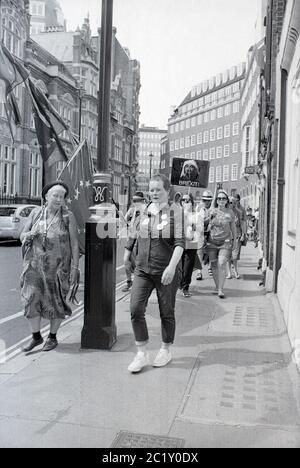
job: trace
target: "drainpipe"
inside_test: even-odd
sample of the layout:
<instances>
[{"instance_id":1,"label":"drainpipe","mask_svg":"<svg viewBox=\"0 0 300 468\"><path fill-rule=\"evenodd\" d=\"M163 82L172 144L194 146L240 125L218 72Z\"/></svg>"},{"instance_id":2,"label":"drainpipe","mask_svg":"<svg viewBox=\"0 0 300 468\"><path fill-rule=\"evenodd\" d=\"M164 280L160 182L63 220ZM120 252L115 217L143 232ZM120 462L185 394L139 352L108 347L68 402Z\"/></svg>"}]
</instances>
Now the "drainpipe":
<instances>
[{"instance_id":1,"label":"drainpipe","mask_svg":"<svg viewBox=\"0 0 300 468\"><path fill-rule=\"evenodd\" d=\"M275 294L278 290L278 277L282 264L283 233L284 207L285 179L285 159L286 137L286 126L287 104L287 90L288 74L286 70L282 69L281 74L281 102L280 117L281 115L280 124L280 136L278 162L278 177L277 181L278 187L278 196L277 219L276 251L275 266Z\"/></svg>"}]
</instances>

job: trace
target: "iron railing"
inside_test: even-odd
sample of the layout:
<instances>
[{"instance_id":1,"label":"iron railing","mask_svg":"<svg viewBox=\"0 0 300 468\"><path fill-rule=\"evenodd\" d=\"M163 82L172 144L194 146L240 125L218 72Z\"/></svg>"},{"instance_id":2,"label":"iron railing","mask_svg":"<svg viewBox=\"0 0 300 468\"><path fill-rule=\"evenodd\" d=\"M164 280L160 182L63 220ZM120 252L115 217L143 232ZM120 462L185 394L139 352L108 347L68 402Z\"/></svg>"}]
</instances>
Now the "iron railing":
<instances>
[{"instance_id":1,"label":"iron railing","mask_svg":"<svg viewBox=\"0 0 300 468\"><path fill-rule=\"evenodd\" d=\"M41 199L39 198L26 197L26 196L11 195L1 194L0 192L0 205L19 204L28 204L37 205L37 206L41 204Z\"/></svg>"}]
</instances>

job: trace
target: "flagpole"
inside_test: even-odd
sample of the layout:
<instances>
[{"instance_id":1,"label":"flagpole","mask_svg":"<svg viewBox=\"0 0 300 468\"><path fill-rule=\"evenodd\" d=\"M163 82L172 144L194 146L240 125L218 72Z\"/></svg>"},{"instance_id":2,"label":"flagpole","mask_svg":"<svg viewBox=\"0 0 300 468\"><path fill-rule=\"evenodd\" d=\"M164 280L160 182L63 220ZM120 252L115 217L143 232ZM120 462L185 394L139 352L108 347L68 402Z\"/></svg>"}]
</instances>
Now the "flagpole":
<instances>
[{"instance_id":1,"label":"flagpole","mask_svg":"<svg viewBox=\"0 0 300 468\"><path fill-rule=\"evenodd\" d=\"M84 323L81 338L81 346L85 349L101 349L110 350L116 342L115 307L116 265L116 212L115 207L112 203L112 177L109 171L110 123L110 100L113 22L113 0L102 0L101 44L99 74L98 142L97 155L97 173L94 177L94 206L90 209L91 215L86 227L85 290Z\"/></svg>"}]
</instances>

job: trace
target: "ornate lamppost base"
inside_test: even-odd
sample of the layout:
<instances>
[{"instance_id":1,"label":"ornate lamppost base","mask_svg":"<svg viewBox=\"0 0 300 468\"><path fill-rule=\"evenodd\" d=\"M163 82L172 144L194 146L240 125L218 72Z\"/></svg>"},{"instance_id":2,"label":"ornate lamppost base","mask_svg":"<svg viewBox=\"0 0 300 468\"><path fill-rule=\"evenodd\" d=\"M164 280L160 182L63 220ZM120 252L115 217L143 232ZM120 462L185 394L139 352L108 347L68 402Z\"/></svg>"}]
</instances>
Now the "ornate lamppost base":
<instances>
[{"instance_id":1,"label":"ornate lamppost base","mask_svg":"<svg viewBox=\"0 0 300 468\"><path fill-rule=\"evenodd\" d=\"M85 282L85 299L84 322L81 338L81 348L88 349L110 350L117 341L117 331L115 323L115 305L116 299L115 295L116 281L116 240L117 236L115 207L109 203L110 197L110 175L104 174L97 174L95 177L95 203L100 202L100 204L96 205L90 209L91 215L89 220L86 225Z\"/></svg>"}]
</instances>

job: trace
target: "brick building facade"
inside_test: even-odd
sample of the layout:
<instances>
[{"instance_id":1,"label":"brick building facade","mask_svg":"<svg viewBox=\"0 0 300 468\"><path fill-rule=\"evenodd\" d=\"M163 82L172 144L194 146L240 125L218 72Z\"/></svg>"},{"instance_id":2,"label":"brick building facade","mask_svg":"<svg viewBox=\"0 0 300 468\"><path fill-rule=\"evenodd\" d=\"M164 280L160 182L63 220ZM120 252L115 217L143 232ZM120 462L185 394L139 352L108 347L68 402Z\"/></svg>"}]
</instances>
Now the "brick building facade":
<instances>
[{"instance_id":1,"label":"brick building facade","mask_svg":"<svg viewBox=\"0 0 300 468\"><path fill-rule=\"evenodd\" d=\"M166 166L169 166L169 176L171 171L173 157L210 161L209 189L214 190L217 183L231 194L237 191L240 177L241 161L241 133L240 129L241 111L240 101L243 82L245 75L245 64L243 63L219 74L193 88L178 108L176 108L168 123L170 159ZM193 194L199 197L199 191L192 189Z\"/></svg>"},{"instance_id":2,"label":"brick building facade","mask_svg":"<svg viewBox=\"0 0 300 468\"><path fill-rule=\"evenodd\" d=\"M30 35L41 33L40 32L54 29L64 31L66 30L66 22L60 5L57 0L30 0L29 10L31 18L30 19Z\"/></svg>"},{"instance_id":3,"label":"brick building facade","mask_svg":"<svg viewBox=\"0 0 300 468\"><path fill-rule=\"evenodd\" d=\"M241 178L238 185L238 191L241 195L242 203L245 207L249 207L253 209L259 208L260 192L260 186L258 174L257 175L260 149L261 106L262 96L262 76L264 64L265 46L265 40L263 39L249 49L245 78L241 93L241 120L242 142L242 149Z\"/></svg>"},{"instance_id":4,"label":"brick building facade","mask_svg":"<svg viewBox=\"0 0 300 468\"><path fill-rule=\"evenodd\" d=\"M259 167L258 172L260 180L261 199L260 200L260 215L261 223L260 228L262 245L264 253L264 257L267 268L266 273L266 285L268 290L274 290L275 273L275 241L277 225L278 181L278 141L280 120L279 116L275 116L275 110L278 86L277 67L277 59L286 4L286 0L269 0L267 4L266 19L266 52L264 72L262 101L261 138L261 148L259 158Z\"/></svg>"},{"instance_id":5,"label":"brick building facade","mask_svg":"<svg viewBox=\"0 0 300 468\"><path fill-rule=\"evenodd\" d=\"M91 148L92 156L95 162L97 154L99 62L100 46L100 29L96 37L92 36L88 18L85 19L82 28L70 33L54 26L46 32L30 37L29 0L1 0L0 30L1 38L10 51L21 59L30 71L33 79L40 85L49 96L50 100L64 119L68 123L73 134L87 139ZM114 197L117 202L122 195L130 199L130 191L136 190L136 173L135 166L138 144L140 72L139 62L130 58L129 52L120 45L116 38L116 29L114 29L111 103L111 129L110 166L114 182ZM22 117L22 126L16 130L15 140L13 144L11 138L3 106L0 102L0 195L18 195L24 198L37 197L41 193L42 177L42 163L37 142L29 97L24 86L20 86L15 90ZM60 136L67 153L71 154L71 148L68 137L65 133ZM58 171L63 167L60 163L47 174L47 180L56 178ZM57 3L48 1L47 5L53 4L56 9Z\"/></svg>"},{"instance_id":6,"label":"brick building facade","mask_svg":"<svg viewBox=\"0 0 300 468\"><path fill-rule=\"evenodd\" d=\"M140 108L139 103L140 79L140 65L138 61L131 58L128 49L122 47L116 36L117 30L113 27L112 56L112 68L111 77L112 81L111 96L111 129L110 152L110 168L113 178L113 192L115 201L119 201L119 197L125 196L126 200L121 203L127 203L136 185L135 163L138 151L138 135ZM87 139L91 148L92 156L95 163L97 158L98 116L99 62L101 38L101 32L99 28L97 36L93 36L90 27L89 18L85 18L83 25L74 32L56 31L49 31L33 36L39 44L62 62L76 79L78 84L80 99L80 106L77 110L81 116L81 137Z\"/></svg>"}]
</instances>

